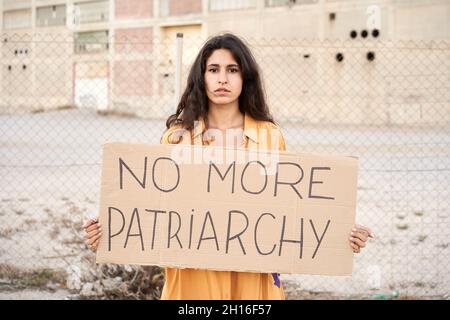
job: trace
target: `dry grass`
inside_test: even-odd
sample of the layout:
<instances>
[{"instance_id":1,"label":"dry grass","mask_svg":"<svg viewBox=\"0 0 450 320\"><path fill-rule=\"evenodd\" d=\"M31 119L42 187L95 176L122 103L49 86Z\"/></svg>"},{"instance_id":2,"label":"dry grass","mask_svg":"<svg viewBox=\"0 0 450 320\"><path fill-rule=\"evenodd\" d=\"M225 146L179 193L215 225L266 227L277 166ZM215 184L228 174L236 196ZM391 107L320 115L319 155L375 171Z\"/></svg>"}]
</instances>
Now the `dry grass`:
<instances>
[{"instance_id":1,"label":"dry grass","mask_svg":"<svg viewBox=\"0 0 450 320\"><path fill-rule=\"evenodd\" d=\"M6 228L0 229L0 238L2 238L11 239L14 234L20 231L18 228L12 228L8 227Z\"/></svg>"},{"instance_id":2,"label":"dry grass","mask_svg":"<svg viewBox=\"0 0 450 320\"><path fill-rule=\"evenodd\" d=\"M14 287L23 288L44 288L47 284L52 283L60 284L61 288L65 286L65 282L66 276L65 272L45 268L32 270L21 269L17 267L11 265L5 264L0 264L0 278L10 280Z\"/></svg>"},{"instance_id":3,"label":"dry grass","mask_svg":"<svg viewBox=\"0 0 450 320\"><path fill-rule=\"evenodd\" d=\"M164 281L164 269L153 266L140 266L118 265L110 265L106 264L100 268L105 279L114 279L119 277L121 280L120 286L109 288L104 288L104 296L109 299L134 299L139 300L143 299L148 300L154 300L160 298Z\"/></svg>"}]
</instances>

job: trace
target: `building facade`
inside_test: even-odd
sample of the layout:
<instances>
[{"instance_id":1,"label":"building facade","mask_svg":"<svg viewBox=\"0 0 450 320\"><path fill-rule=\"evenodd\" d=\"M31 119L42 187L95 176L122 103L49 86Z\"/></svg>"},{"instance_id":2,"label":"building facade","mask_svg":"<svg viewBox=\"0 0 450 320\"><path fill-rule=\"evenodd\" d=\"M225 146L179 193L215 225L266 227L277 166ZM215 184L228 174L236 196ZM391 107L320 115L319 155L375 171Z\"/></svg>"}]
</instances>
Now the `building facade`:
<instances>
[{"instance_id":1,"label":"building facade","mask_svg":"<svg viewBox=\"0 0 450 320\"><path fill-rule=\"evenodd\" d=\"M392 105L379 109L379 101L370 106L373 93L384 91L382 63L390 63L388 58L378 61L378 79L371 79L351 85L345 80L356 74L365 77L374 73L376 52L377 43L381 41L437 41L450 39L450 2L445 0L226 0L1 0L0 5L1 46L0 113L9 113L46 109L68 105L136 114L143 117L163 118L175 108L175 35L183 32L183 80L202 42L208 37L223 31L231 31L247 39L263 39L279 49L272 50L266 46L255 53L261 63L273 109L280 117L312 122L327 121L346 122L348 112L356 114L351 121L357 123L383 121L395 122L396 111L388 110ZM278 94L280 86L292 80L288 72L293 69L302 70L301 88ZM361 103L365 107L358 111L348 106L354 95L342 96L339 91L363 91ZM319 92L311 85L323 74L333 83L323 92ZM337 41L342 48L328 46L325 53L316 46L307 47L313 42ZM321 105L320 112L313 116L300 116L317 104ZM365 50L345 50L345 44L349 41L361 45ZM287 62L291 65L285 72L271 72L274 67ZM338 114L334 111L336 104L349 109ZM342 59L349 65L353 58L358 61L351 68L343 66ZM391 88L400 91L404 90L401 84L392 84ZM375 113L372 120L367 118L367 107ZM288 43L294 43L294 50Z\"/></svg>"}]
</instances>

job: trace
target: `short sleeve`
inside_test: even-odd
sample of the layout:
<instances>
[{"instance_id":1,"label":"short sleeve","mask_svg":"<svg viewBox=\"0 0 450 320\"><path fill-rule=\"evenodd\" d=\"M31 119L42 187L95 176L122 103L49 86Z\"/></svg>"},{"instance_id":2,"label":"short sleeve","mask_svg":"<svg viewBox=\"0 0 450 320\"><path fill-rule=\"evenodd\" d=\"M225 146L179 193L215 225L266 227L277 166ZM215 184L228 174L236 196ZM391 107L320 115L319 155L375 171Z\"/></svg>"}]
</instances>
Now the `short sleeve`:
<instances>
[{"instance_id":1,"label":"short sleeve","mask_svg":"<svg viewBox=\"0 0 450 320\"><path fill-rule=\"evenodd\" d=\"M165 131L162 136L160 142L160 144L169 144L169 138L171 134L171 130L169 129Z\"/></svg>"},{"instance_id":2,"label":"short sleeve","mask_svg":"<svg viewBox=\"0 0 450 320\"><path fill-rule=\"evenodd\" d=\"M184 128L179 125L175 125L166 130L163 134L160 141L160 144L177 144L181 142L184 134L188 131L188 130Z\"/></svg>"}]
</instances>

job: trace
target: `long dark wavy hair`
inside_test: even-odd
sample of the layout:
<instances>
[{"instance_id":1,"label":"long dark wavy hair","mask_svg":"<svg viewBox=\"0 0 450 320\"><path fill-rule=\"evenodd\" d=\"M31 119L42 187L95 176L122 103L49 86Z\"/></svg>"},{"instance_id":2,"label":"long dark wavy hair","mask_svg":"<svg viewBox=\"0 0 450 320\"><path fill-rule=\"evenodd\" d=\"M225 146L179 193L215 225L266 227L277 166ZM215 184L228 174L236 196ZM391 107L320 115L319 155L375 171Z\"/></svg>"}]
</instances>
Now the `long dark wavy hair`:
<instances>
[{"instance_id":1,"label":"long dark wavy hair","mask_svg":"<svg viewBox=\"0 0 450 320\"><path fill-rule=\"evenodd\" d=\"M204 77L206 69L206 61L216 49L229 49L240 68L243 80L242 89L239 99L239 109L242 113L246 113L256 120L261 120L275 123L270 113L266 100L261 80L259 68L248 46L238 37L230 33L226 33L211 38L204 44L196 58L190 70L186 88L178 104L176 112L168 117L166 124L167 129L177 124L181 124L183 128L189 130L194 127L194 121L202 117L205 122L205 129L208 128L208 98L206 92Z\"/></svg>"}]
</instances>

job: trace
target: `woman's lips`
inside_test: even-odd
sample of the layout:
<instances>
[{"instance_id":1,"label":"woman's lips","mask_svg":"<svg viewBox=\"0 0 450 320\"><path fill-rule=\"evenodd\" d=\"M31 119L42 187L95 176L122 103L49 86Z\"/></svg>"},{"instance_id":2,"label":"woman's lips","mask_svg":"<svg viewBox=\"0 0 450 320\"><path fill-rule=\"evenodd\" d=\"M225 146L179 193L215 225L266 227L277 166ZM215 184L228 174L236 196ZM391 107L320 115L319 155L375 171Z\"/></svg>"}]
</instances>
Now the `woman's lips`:
<instances>
[{"instance_id":1,"label":"woman's lips","mask_svg":"<svg viewBox=\"0 0 450 320\"><path fill-rule=\"evenodd\" d=\"M218 89L214 91L215 94L221 96L226 95L230 93L230 91L226 89Z\"/></svg>"}]
</instances>

